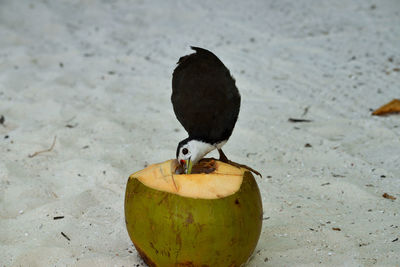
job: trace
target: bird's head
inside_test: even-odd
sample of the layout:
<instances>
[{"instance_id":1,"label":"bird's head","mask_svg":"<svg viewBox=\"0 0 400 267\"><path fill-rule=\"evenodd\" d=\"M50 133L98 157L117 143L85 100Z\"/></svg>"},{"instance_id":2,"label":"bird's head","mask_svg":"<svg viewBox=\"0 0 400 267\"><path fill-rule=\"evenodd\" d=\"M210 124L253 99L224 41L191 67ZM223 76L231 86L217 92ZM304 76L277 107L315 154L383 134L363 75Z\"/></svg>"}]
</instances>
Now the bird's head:
<instances>
[{"instance_id":1,"label":"bird's head","mask_svg":"<svg viewBox=\"0 0 400 267\"><path fill-rule=\"evenodd\" d=\"M178 161L184 169L186 173L191 173L192 166L198 162L201 159L208 153L216 148L211 145L201 141L185 139L181 141L178 145L176 155Z\"/></svg>"}]
</instances>

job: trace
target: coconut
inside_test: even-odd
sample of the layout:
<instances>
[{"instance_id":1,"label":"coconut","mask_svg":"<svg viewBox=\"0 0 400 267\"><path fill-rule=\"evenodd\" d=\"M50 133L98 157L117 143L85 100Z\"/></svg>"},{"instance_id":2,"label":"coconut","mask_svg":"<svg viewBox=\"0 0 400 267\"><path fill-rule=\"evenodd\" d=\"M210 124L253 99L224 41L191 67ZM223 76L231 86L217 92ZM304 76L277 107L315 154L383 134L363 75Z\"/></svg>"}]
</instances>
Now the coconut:
<instances>
[{"instance_id":1,"label":"coconut","mask_svg":"<svg viewBox=\"0 0 400 267\"><path fill-rule=\"evenodd\" d=\"M211 173L189 174L175 174L178 164L176 160L169 160L162 163L151 165L144 169L131 175L127 183L125 199L125 216L128 233L139 254L149 266L240 266L248 261L256 246L261 232L262 220L262 205L260 193L256 182L251 172L243 168L239 168L219 161L213 161L214 166Z\"/></svg>"}]
</instances>

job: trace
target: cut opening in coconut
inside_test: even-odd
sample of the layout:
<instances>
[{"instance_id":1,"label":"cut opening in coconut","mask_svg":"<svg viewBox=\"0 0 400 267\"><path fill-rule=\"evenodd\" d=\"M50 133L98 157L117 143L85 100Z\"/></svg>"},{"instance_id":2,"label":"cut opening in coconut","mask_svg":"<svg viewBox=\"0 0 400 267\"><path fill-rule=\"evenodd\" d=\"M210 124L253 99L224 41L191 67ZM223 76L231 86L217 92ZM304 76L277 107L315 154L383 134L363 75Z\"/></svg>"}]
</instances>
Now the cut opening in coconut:
<instances>
[{"instance_id":1,"label":"cut opening in coconut","mask_svg":"<svg viewBox=\"0 0 400 267\"><path fill-rule=\"evenodd\" d=\"M151 165L144 169L131 175L129 179L137 179L146 186L157 190L171 193L190 198L213 199L221 198L229 196L235 193L239 190L243 180L243 175L246 169L240 168L218 161L211 159L201 161L193 167L191 174L175 174L180 165L176 160L170 160L160 163Z\"/></svg>"}]
</instances>

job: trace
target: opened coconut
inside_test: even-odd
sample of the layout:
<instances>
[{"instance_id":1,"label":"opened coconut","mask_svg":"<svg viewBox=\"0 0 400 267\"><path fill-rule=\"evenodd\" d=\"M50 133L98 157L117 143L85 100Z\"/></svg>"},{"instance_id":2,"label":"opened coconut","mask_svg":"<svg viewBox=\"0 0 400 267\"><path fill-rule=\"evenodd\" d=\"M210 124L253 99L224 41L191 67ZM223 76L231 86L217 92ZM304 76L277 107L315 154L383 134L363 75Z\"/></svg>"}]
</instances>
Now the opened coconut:
<instances>
[{"instance_id":1,"label":"opened coconut","mask_svg":"<svg viewBox=\"0 0 400 267\"><path fill-rule=\"evenodd\" d=\"M131 239L140 255L149 266L240 266L248 260L255 248L260 235L262 223L262 204L259 190L253 175L248 170L229 165L219 161L212 161L213 166L210 173L176 174L178 164L176 160L170 160L165 162L149 166L143 170L131 175L127 183L125 199L125 216L127 229Z\"/></svg>"}]
</instances>

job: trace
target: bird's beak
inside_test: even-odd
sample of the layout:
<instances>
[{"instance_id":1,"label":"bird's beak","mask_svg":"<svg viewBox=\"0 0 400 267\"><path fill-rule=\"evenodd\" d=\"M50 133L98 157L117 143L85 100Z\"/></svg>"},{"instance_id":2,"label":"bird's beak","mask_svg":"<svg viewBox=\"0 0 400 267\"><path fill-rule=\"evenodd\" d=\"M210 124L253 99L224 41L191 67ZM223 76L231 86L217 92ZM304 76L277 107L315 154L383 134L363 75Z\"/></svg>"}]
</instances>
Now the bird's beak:
<instances>
[{"instance_id":1,"label":"bird's beak","mask_svg":"<svg viewBox=\"0 0 400 267\"><path fill-rule=\"evenodd\" d=\"M187 160L181 160L180 163L183 167L185 171L186 174L191 174L192 168L192 162L190 158Z\"/></svg>"},{"instance_id":2,"label":"bird's beak","mask_svg":"<svg viewBox=\"0 0 400 267\"><path fill-rule=\"evenodd\" d=\"M189 159L187 165L187 174L191 174L192 170L192 162L190 158Z\"/></svg>"}]
</instances>

